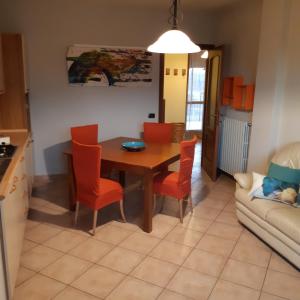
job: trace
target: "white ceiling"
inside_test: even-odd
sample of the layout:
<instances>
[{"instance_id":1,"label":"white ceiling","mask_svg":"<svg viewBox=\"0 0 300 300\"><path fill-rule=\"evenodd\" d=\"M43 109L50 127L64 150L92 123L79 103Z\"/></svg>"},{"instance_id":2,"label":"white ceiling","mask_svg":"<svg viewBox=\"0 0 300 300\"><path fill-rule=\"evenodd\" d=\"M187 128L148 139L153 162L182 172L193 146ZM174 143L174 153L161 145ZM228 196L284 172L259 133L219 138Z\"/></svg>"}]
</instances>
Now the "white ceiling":
<instances>
[{"instance_id":1,"label":"white ceiling","mask_svg":"<svg viewBox=\"0 0 300 300\"><path fill-rule=\"evenodd\" d=\"M184 10L189 9L195 9L200 10L211 11L218 10L231 5L237 2L246 1L250 0L181 0L181 5ZM111 4L119 5L123 5L135 7L143 6L144 7L160 7L162 8L169 7L171 3L171 0L105 0Z\"/></svg>"}]
</instances>

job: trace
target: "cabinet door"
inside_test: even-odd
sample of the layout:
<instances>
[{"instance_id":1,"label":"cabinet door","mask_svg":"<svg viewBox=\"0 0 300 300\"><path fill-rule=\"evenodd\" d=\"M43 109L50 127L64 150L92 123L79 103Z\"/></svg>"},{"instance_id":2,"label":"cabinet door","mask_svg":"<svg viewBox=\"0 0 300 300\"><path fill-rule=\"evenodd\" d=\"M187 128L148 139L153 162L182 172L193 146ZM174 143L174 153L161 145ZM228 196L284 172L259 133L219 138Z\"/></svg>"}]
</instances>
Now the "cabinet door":
<instances>
[{"instance_id":1,"label":"cabinet door","mask_svg":"<svg viewBox=\"0 0 300 300\"><path fill-rule=\"evenodd\" d=\"M28 208L28 198L26 182L24 175L24 163L19 162L11 181L7 197L4 199L1 210L3 227L3 236L5 249L6 263L8 274L7 273L10 298L12 298L19 267L21 253L23 244L24 234L26 223Z\"/></svg>"},{"instance_id":2,"label":"cabinet door","mask_svg":"<svg viewBox=\"0 0 300 300\"><path fill-rule=\"evenodd\" d=\"M2 47L2 36L0 33L0 94L3 94L5 91L4 74L3 69L3 64Z\"/></svg>"}]
</instances>

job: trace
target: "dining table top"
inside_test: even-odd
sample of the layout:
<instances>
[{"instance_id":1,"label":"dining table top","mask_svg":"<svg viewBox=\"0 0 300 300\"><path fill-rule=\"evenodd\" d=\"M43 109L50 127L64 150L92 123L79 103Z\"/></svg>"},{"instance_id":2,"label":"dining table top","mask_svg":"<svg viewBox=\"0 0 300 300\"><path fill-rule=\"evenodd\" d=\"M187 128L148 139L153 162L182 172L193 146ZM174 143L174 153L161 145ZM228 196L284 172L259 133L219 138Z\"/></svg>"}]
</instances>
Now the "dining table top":
<instances>
[{"instance_id":1,"label":"dining table top","mask_svg":"<svg viewBox=\"0 0 300 300\"><path fill-rule=\"evenodd\" d=\"M119 137L111 139L98 143L102 146L102 150L101 159L104 161L111 161L122 164L127 164L133 166L140 167L148 169L154 169L159 167L163 164L179 159L180 155L180 144L176 143L145 143L145 149L139 151L135 151L131 152L122 148L122 143L129 141L142 141L138 139L126 137ZM64 151L65 154L72 154L71 149Z\"/></svg>"}]
</instances>

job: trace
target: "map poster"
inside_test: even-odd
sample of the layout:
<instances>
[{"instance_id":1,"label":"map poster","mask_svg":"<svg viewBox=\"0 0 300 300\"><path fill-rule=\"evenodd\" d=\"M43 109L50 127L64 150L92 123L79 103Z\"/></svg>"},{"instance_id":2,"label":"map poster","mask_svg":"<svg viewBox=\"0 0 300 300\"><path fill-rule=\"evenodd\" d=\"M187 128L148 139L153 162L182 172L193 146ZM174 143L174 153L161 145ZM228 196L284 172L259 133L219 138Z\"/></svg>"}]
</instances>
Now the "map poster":
<instances>
[{"instance_id":1,"label":"map poster","mask_svg":"<svg viewBox=\"0 0 300 300\"><path fill-rule=\"evenodd\" d=\"M68 80L71 85L90 86L117 86L122 87L149 86L152 82L152 54L148 52L144 49L134 48L108 47L81 45L74 45L69 47L67 54L67 58Z\"/></svg>"}]
</instances>

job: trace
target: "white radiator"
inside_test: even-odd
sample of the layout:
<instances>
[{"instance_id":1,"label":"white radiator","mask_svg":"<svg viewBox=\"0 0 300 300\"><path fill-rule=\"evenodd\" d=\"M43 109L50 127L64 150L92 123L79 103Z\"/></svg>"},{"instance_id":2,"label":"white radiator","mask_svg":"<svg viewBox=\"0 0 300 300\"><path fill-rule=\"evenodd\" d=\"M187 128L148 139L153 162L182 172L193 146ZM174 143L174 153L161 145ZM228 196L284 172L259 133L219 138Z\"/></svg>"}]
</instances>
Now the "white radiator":
<instances>
[{"instance_id":1,"label":"white radiator","mask_svg":"<svg viewBox=\"0 0 300 300\"><path fill-rule=\"evenodd\" d=\"M245 172L247 168L248 153L250 133L251 129L251 123L225 117L223 117L220 135L219 160L218 167L225 172L232 175L237 172Z\"/></svg>"}]
</instances>

